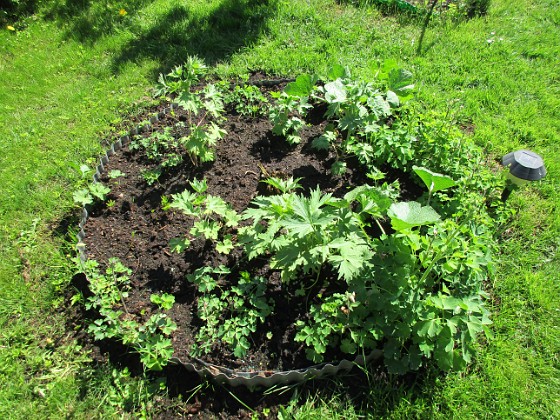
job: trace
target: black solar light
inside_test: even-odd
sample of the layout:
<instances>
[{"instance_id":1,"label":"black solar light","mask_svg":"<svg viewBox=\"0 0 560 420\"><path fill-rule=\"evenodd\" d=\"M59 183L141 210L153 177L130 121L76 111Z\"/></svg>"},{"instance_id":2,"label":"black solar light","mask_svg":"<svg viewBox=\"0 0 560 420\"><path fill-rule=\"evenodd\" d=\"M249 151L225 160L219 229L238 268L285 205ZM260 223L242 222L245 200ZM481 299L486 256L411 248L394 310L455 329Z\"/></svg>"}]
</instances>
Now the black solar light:
<instances>
[{"instance_id":1,"label":"black solar light","mask_svg":"<svg viewBox=\"0 0 560 420\"><path fill-rule=\"evenodd\" d=\"M528 150L521 150L509 153L502 158L502 165L509 168L508 181L502 195L502 201L506 201L509 197L511 193L517 186L521 186L527 184L528 182L540 180L546 175L546 171L543 159L537 154Z\"/></svg>"}]
</instances>

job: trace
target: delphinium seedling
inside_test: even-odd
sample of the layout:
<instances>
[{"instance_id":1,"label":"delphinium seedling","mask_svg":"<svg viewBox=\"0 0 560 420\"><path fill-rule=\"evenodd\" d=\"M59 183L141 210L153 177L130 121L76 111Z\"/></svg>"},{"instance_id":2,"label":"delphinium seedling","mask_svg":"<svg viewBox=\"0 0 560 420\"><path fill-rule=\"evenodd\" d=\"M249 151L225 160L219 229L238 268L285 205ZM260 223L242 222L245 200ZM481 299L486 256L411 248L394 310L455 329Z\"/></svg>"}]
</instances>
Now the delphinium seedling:
<instances>
[{"instance_id":1,"label":"delphinium seedling","mask_svg":"<svg viewBox=\"0 0 560 420\"><path fill-rule=\"evenodd\" d=\"M217 251L224 254L228 254L233 248L232 235L224 232L225 229L232 228L237 226L241 218L233 208L220 197L206 194L207 188L206 180L194 180L189 182L194 192L186 190L179 194L172 195L173 202L168 207L178 209L188 216L194 217L193 227L188 231L192 238L200 236L215 243ZM174 251L181 252L189 246L190 242L189 238L173 239L170 245Z\"/></svg>"}]
</instances>

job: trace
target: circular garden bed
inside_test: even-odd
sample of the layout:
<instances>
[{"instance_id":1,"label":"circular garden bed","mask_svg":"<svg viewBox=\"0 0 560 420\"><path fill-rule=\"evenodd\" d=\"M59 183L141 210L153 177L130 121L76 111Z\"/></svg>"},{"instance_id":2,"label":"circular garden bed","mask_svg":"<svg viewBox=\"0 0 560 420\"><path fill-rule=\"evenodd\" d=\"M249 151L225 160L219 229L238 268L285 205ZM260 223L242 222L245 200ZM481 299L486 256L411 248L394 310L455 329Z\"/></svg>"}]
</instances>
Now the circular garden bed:
<instances>
[{"instance_id":1,"label":"circular garden bed","mask_svg":"<svg viewBox=\"0 0 560 420\"><path fill-rule=\"evenodd\" d=\"M96 340L116 340L138 355L147 369L160 370L169 363L182 363L199 372L235 384L271 385L263 379L282 375L286 382L334 372L364 358L382 356L389 371L403 373L418 368L433 359L442 370L464 367L473 356L473 343L479 333L488 332L489 318L484 306L482 286L491 263L493 219L490 215L499 182L484 166L484 156L443 116L423 111L411 100L411 74L390 64L381 67L374 82L355 80L338 65L323 79L304 74L293 80L267 81L257 75L242 83L212 80L201 61L193 58L159 81L158 95L168 95L158 109L149 111L134 130L118 142L95 176L96 182L75 193L75 200L87 208L80 233L81 269L88 276L89 288L85 303L92 316L88 330Z\"/></svg>"}]
</instances>

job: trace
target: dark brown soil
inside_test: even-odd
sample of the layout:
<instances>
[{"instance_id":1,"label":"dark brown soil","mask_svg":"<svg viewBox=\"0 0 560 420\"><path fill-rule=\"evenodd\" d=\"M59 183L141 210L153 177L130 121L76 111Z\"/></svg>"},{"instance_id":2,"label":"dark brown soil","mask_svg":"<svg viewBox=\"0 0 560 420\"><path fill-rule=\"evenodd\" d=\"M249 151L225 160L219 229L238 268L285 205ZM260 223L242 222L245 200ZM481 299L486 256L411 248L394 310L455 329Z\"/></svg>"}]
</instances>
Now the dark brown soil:
<instances>
[{"instance_id":1,"label":"dark brown soil","mask_svg":"<svg viewBox=\"0 0 560 420\"><path fill-rule=\"evenodd\" d=\"M270 269L266 261L245 262L237 252L227 256L217 253L210 242L196 237L187 251L181 254L170 253L169 240L185 236L194 223L192 219L175 210L162 211L162 199L189 188L188 181L195 178L207 180L209 194L222 197L238 211L245 210L256 195L268 193L262 180L268 176L302 178L303 194L319 186L322 191L341 196L352 186L367 182L357 162L348 161L348 172L342 177L333 177L328 170L336 158L331 154L310 149L311 140L323 133L326 123L323 118L324 110L317 106L306 118L308 127L304 130L301 145L291 146L283 139L273 135L271 123L265 118L244 117L230 110L224 128L228 134L216 148L215 161L196 167L186 158L182 164L164 172L156 184L148 185L141 174L146 170L154 169L157 165L148 159L144 151L124 148L110 158L100 181L112 188L106 203L92 208L85 229L86 256L103 264L111 257L116 257L133 270L126 310L140 321L147 319L157 308L150 301L150 294L165 292L175 295L176 303L168 313L178 327L173 336L174 356L186 362L200 322L196 317L198 292L185 276L201 266L222 264L263 276L269 280L267 295L275 304L274 312L252 338L252 348L245 358L237 359L227 347L216 343L211 353L202 358L206 361L240 371L263 370L287 370L311 365L301 344L295 342L295 321L307 318L307 310L314 296L339 291L321 289L321 282L304 297L296 297L295 286L281 285L279 273ZM141 135L146 136L185 119L184 111L178 109L173 113L168 113ZM416 199L419 190L405 175L389 171L388 180L399 178L404 199ZM167 371L172 384L179 374L192 379L193 375L177 367L169 367ZM336 361L346 357L332 349L325 360ZM98 343L103 353L119 347L114 343ZM107 174L112 170L119 170L127 176L110 180ZM167 104L151 110L146 116L163 110ZM333 275L331 283L341 288ZM210 411L222 410L211 405ZM272 332L272 339L267 339L267 332ZM199 412L195 405L192 413ZM127 350L120 348L120 355Z\"/></svg>"}]
</instances>

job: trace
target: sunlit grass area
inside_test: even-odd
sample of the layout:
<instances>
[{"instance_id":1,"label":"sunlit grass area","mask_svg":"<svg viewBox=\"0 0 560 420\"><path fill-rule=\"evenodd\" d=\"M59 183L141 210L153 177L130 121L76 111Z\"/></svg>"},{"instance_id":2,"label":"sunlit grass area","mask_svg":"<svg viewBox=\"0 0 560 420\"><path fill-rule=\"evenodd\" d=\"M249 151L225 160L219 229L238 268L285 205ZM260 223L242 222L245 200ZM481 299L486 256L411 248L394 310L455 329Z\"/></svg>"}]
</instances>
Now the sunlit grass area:
<instances>
[{"instance_id":1,"label":"sunlit grass area","mask_svg":"<svg viewBox=\"0 0 560 420\"><path fill-rule=\"evenodd\" d=\"M487 152L492 166L508 151L526 148L543 155L548 173L543 181L514 192L509 202L516 215L501 235L494 276L487 284L492 303L494 340L480 343L478 357L465 372L445 374L429 372L405 383L393 378L371 391L364 406L357 407L333 395L305 396L284 407L286 415L302 418L356 418L361 414L396 418L421 417L555 418L560 416L560 293L558 249L560 242L558 146L560 142L560 7L556 0L493 0L488 15L464 21L436 15L426 30L422 55L415 54L422 21L406 14L383 14L374 7L323 0L283 2L273 1L224 0L180 2L163 0L76 2L57 0L40 2L35 14L7 22L0 32L0 309L0 415L4 418L38 417L42 418L108 416L118 413L157 413L157 404L148 379L132 377L120 367L94 365L72 337L73 326L61 305L74 271L71 262L77 210L71 195L81 181L80 164L93 163L106 145L104 140L135 112L152 101L150 90L160 72L166 72L190 55L199 55L222 77L241 76L257 70L273 76L291 76L303 72L325 73L332 64L341 63L357 76L372 78L380 61L391 58L414 73L418 100L463 128Z\"/></svg>"}]
</instances>

